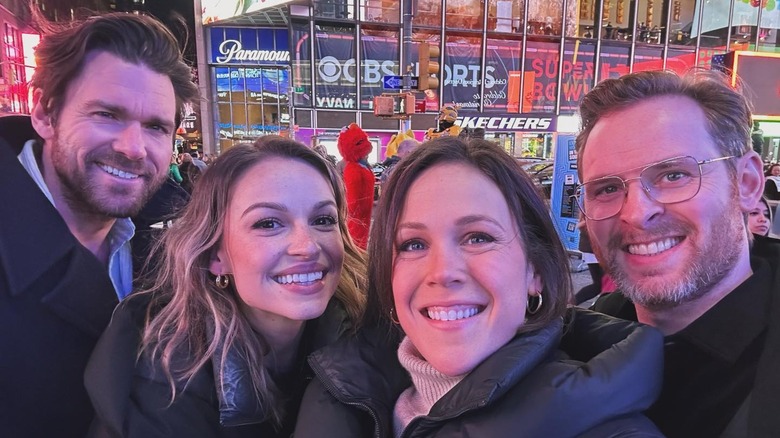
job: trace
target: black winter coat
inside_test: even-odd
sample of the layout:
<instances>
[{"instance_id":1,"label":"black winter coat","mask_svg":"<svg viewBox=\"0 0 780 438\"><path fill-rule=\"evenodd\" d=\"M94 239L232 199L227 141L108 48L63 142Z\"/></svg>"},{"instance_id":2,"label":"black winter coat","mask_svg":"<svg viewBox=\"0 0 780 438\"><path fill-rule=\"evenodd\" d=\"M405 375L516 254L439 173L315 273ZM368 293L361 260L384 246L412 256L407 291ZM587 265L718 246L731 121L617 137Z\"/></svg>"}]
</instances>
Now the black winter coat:
<instances>
[{"instance_id":1,"label":"black winter coat","mask_svg":"<svg viewBox=\"0 0 780 438\"><path fill-rule=\"evenodd\" d=\"M149 297L143 294L129 297L118 306L108 328L100 340L89 363L85 377L88 392L96 411L96 419L90 432L90 437L135 437L140 438L173 437L191 438L242 437L261 438L290 436L301 396L312 375L304 359L308 353L335 341L351 327L345 311L338 301L332 299L323 316L307 323L301 344L301 369L286 378L284 382L276 381L287 398L285 423L281 430L276 430L268 419L267 412L260 408L246 376L246 368L252 365L236 355L230 355L225 373L224 392L218 391L215 383L216 357L208 362L193 378L186 388L181 385L175 401L170 405L171 389L159 362L152 363L145 357L136 362Z\"/></svg>"},{"instance_id":2,"label":"black winter coat","mask_svg":"<svg viewBox=\"0 0 780 438\"><path fill-rule=\"evenodd\" d=\"M534 332L519 335L479 365L434 405L428 415L414 419L404 431L403 437L529 437L562 438L579 436L596 438L613 437L659 437L663 435L640 413L652 404L660 391L662 366L662 335L653 328L623 321L592 312L577 309L572 311L575 315L562 342L563 324L559 321ZM322 437L392 437L393 409L399 394L412 383L399 363L396 354L397 341L389 342L381 331L363 331L353 338L346 339L313 354L308 361L317 376L304 395L296 427L295 438Z\"/></svg>"},{"instance_id":3,"label":"black winter coat","mask_svg":"<svg viewBox=\"0 0 780 438\"><path fill-rule=\"evenodd\" d=\"M83 385L83 373L90 354L101 333L107 325L118 300L105 266L73 236L59 213L38 187L17 159L25 141L33 139L35 135L28 116L0 116L0 436L17 438L83 437L94 415Z\"/></svg>"}]
</instances>

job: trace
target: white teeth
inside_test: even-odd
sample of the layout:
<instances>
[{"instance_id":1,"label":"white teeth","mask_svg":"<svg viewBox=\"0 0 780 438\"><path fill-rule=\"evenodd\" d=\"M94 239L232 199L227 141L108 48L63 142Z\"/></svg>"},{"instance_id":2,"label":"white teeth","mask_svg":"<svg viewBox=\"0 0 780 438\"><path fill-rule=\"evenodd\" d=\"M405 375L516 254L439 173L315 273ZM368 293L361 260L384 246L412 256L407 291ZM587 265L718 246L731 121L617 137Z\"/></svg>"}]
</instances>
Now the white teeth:
<instances>
[{"instance_id":1,"label":"white teeth","mask_svg":"<svg viewBox=\"0 0 780 438\"><path fill-rule=\"evenodd\" d=\"M123 171L113 167L106 165L101 164L100 167L106 172L123 179L134 179L139 177L139 175Z\"/></svg>"},{"instance_id":2,"label":"white teeth","mask_svg":"<svg viewBox=\"0 0 780 438\"><path fill-rule=\"evenodd\" d=\"M275 281L281 284L289 284L294 283L307 284L319 280L323 278L323 271L318 271L316 272L305 273L297 274L291 274L273 277Z\"/></svg>"},{"instance_id":3,"label":"white teeth","mask_svg":"<svg viewBox=\"0 0 780 438\"><path fill-rule=\"evenodd\" d=\"M637 244L628 246L628 253L635 255L654 255L668 250L680 243L681 239L677 238L667 238L665 239L647 244Z\"/></svg>"},{"instance_id":4,"label":"white teeth","mask_svg":"<svg viewBox=\"0 0 780 438\"><path fill-rule=\"evenodd\" d=\"M438 307L431 307L427 309L428 317L433 320L446 321L451 321L469 318L479 313L478 307L471 307L455 309L449 309Z\"/></svg>"}]
</instances>

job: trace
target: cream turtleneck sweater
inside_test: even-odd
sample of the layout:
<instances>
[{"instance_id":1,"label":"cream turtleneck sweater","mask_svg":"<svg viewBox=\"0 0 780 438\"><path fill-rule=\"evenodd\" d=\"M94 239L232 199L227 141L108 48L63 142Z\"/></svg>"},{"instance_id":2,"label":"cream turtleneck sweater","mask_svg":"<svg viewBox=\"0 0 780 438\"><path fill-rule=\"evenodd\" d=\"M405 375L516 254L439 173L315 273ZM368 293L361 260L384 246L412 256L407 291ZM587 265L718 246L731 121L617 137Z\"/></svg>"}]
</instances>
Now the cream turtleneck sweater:
<instances>
[{"instance_id":1,"label":"cream turtleneck sweater","mask_svg":"<svg viewBox=\"0 0 780 438\"><path fill-rule=\"evenodd\" d=\"M412 386L406 389L399 397L395 405L393 418L394 436L399 437L408 424L416 417L428 414L433 405L463 379L465 375L451 377L441 373L435 369L424 359L408 337L404 337L398 348L398 356L400 364L409 372L412 382Z\"/></svg>"}]
</instances>

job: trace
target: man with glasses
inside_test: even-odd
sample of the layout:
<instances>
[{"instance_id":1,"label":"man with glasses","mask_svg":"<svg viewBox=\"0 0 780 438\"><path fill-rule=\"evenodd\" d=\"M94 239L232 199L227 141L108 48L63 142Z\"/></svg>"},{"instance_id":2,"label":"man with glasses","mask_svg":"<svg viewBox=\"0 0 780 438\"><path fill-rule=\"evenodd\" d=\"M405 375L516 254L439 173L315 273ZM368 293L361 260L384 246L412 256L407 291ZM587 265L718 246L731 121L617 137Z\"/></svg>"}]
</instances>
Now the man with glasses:
<instances>
[{"instance_id":1,"label":"man with glasses","mask_svg":"<svg viewBox=\"0 0 780 438\"><path fill-rule=\"evenodd\" d=\"M717 72L696 72L683 77L667 72L642 72L600 82L581 103L582 129L576 140L581 184L575 192L596 254L618 286L619 293L603 296L594 309L652 325L666 334L665 383L657 403L646 413L668 437L780 437L780 295L780 249L763 239L753 242L746 228L746 216L763 191L762 162L751 146L751 115L749 102Z\"/></svg>"}]
</instances>

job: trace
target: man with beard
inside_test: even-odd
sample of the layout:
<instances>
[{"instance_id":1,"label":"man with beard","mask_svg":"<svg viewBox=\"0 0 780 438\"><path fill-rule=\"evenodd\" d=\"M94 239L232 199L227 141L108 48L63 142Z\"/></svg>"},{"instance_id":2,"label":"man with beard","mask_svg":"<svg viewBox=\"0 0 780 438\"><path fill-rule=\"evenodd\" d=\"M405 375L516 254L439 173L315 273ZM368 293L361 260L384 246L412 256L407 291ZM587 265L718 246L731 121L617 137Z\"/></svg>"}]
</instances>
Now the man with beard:
<instances>
[{"instance_id":1,"label":"man with beard","mask_svg":"<svg viewBox=\"0 0 780 438\"><path fill-rule=\"evenodd\" d=\"M606 295L597 302L594 309L653 325L666 334L665 382L657 403L646 413L668 437L780 437L780 417L776 411L780 403L780 334L777 327L780 322L780 250L764 239L751 243L745 217L762 193L762 162L750 145L751 115L749 102L717 72L695 72L682 78L670 72L642 72L600 82L581 102L582 129L576 140L581 181L577 196L595 252L617 284L620 293Z\"/></svg>"},{"instance_id":2,"label":"man with beard","mask_svg":"<svg viewBox=\"0 0 780 438\"><path fill-rule=\"evenodd\" d=\"M43 35L35 51L37 68L32 80L33 104L31 116L10 116L0 119L0 334L0 435L11 437L81 437L86 434L93 414L83 383L83 372L95 342L108 323L114 306L132 290L132 266L129 241L135 231L130 220L165 180L179 114L183 104L198 96L189 67L184 63L176 38L159 22L149 17L126 14L111 14L58 28L42 20Z\"/></svg>"}]
</instances>

